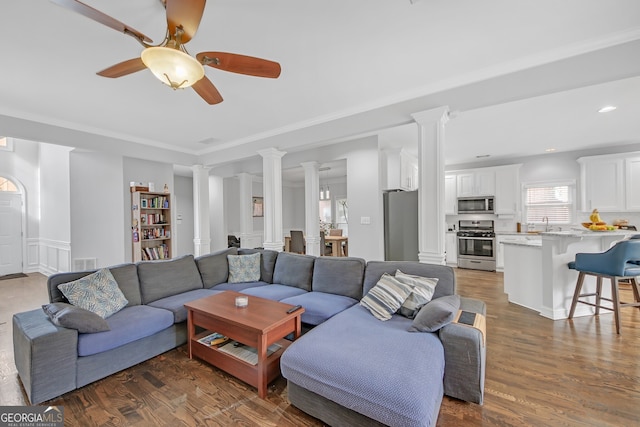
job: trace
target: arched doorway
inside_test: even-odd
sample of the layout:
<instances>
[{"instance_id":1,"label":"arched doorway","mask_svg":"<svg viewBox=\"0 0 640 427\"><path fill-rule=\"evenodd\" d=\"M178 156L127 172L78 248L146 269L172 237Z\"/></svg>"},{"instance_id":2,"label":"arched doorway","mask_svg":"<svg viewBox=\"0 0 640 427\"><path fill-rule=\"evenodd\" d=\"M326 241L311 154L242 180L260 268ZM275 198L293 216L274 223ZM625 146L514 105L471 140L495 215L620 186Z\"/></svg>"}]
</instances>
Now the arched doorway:
<instances>
[{"instance_id":1,"label":"arched doorway","mask_svg":"<svg viewBox=\"0 0 640 427\"><path fill-rule=\"evenodd\" d=\"M0 175L0 276L23 272L22 225L22 193L18 184L7 177Z\"/></svg>"}]
</instances>

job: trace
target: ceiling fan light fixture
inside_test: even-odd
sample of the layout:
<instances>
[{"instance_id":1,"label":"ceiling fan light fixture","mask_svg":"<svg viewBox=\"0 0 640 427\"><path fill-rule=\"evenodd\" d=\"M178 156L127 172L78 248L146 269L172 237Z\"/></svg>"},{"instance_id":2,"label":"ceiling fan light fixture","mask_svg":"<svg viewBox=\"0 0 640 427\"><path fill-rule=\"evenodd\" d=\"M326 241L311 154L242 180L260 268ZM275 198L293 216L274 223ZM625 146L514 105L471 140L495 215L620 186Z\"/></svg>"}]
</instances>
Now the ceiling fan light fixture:
<instances>
[{"instance_id":1,"label":"ceiling fan light fixture","mask_svg":"<svg viewBox=\"0 0 640 427\"><path fill-rule=\"evenodd\" d=\"M177 49L166 47L149 47L141 52L141 58L146 67L162 82L174 89L190 87L198 81L203 78L205 73L203 65L193 57Z\"/></svg>"}]
</instances>

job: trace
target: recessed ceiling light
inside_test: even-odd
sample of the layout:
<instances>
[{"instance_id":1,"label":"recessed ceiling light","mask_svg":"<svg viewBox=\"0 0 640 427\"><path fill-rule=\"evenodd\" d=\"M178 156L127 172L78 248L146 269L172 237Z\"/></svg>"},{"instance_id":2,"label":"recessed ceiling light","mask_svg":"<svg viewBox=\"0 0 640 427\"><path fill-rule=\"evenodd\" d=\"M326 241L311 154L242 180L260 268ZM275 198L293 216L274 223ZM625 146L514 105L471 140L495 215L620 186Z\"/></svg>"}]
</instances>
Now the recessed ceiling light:
<instances>
[{"instance_id":1,"label":"recessed ceiling light","mask_svg":"<svg viewBox=\"0 0 640 427\"><path fill-rule=\"evenodd\" d=\"M605 106L598 110L599 113L604 113L613 111L617 109L617 107L616 106L608 105L609 106Z\"/></svg>"},{"instance_id":2,"label":"recessed ceiling light","mask_svg":"<svg viewBox=\"0 0 640 427\"><path fill-rule=\"evenodd\" d=\"M557 150L554 148L548 148L544 150L546 151L545 152L551 153L549 152L554 152Z\"/></svg>"}]
</instances>

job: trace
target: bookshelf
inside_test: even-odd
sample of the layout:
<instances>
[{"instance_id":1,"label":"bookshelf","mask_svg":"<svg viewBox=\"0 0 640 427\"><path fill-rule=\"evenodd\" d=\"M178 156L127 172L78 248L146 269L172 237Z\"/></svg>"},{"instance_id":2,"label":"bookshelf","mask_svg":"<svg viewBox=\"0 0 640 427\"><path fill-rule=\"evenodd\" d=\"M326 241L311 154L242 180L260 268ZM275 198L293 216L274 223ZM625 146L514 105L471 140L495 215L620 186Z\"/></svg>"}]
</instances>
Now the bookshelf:
<instances>
[{"instance_id":1,"label":"bookshelf","mask_svg":"<svg viewBox=\"0 0 640 427\"><path fill-rule=\"evenodd\" d=\"M148 260L171 259L171 195L167 193L132 191L131 196L132 219L131 232L133 262Z\"/></svg>"}]
</instances>

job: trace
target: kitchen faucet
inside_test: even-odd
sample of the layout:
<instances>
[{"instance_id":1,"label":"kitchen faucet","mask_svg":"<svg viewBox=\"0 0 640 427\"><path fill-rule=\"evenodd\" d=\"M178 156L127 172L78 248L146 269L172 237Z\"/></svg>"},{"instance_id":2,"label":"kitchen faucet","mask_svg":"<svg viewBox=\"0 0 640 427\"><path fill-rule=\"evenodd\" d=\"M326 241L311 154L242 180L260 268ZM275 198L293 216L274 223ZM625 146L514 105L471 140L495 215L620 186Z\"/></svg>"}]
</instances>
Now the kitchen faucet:
<instances>
[{"instance_id":1,"label":"kitchen faucet","mask_svg":"<svg viewBox=\"0 0 640 427\"><path fill-rule=\"evenodd\" d=\"M543 218L543 222L545 222L545 232L549 232L550 231L549 226L549 220L548 216L544 216Z\"/></svg>"}]
</instances>

